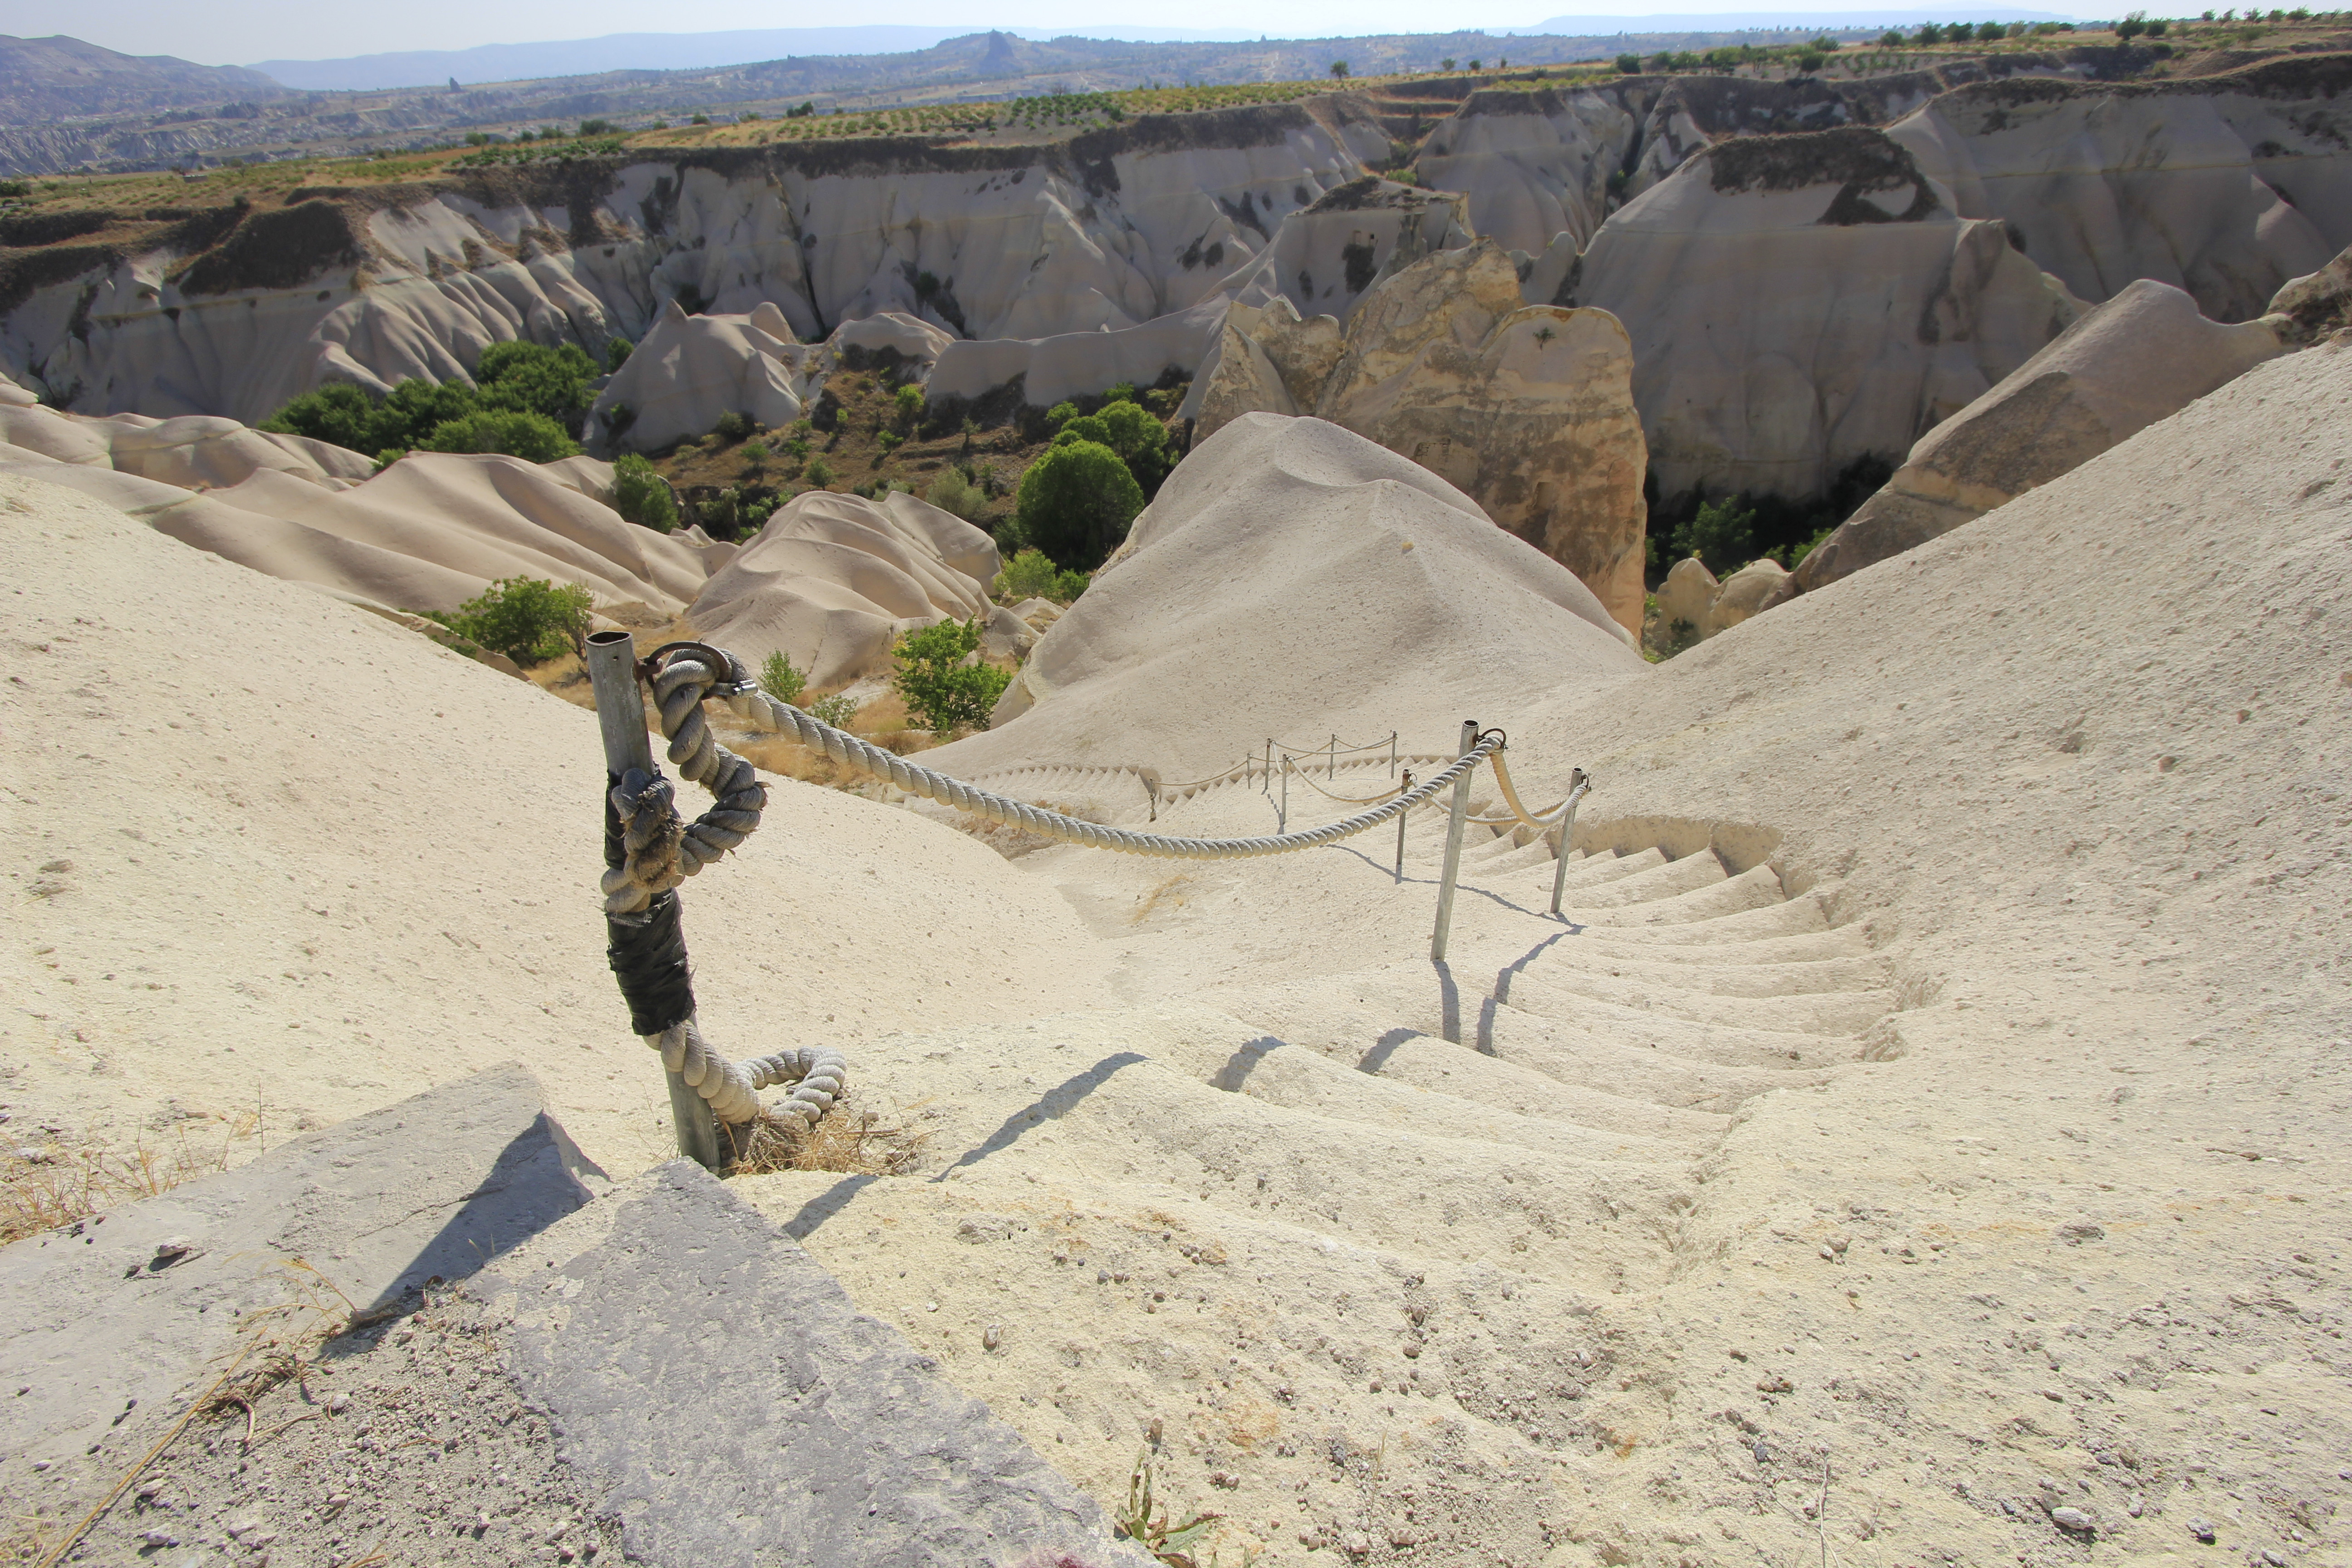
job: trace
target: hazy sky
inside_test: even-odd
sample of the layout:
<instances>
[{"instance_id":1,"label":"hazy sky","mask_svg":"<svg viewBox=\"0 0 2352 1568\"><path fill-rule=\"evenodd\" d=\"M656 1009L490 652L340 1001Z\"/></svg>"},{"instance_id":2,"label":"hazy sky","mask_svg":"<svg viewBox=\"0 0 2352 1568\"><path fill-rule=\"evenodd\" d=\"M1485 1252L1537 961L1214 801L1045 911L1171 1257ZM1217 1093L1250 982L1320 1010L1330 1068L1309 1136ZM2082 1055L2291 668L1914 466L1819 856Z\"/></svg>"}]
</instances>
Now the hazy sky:
<instances>
[{"instance_id":1,"label":"hazy sky","mask_svg":"<svg viewBox=\"0 0 2352 1568\"><path fill-rule=\"evenodd\" d=\"M689 32L887 23L952 26L961 33L995 26L1087 32L1104 22L1097 0L991 0L984 13L966 0L906 0L851 8L708 0L650 9L639 0L404 0L395 5L323 5L315 0L233 0L230 4L190 5L184 0L0 0L0 31L26 37L64 33L124 53L172 55L206 64L330 58L398 50L461 48L482 44L572 39L622 32ZM1360 0L1343 10L1289 0L1192 0L1180 10L1133 18L1193 29L1298 37L1433 31L1443 27L1525 27L1554 16L1762 11L1756 0L1646 5L1640 0L1481 0L1479 6L1433 11L1424 0ZM1816 1L1790 10L1844 9L1857 0Z\"/></svg>"}]
</instances>

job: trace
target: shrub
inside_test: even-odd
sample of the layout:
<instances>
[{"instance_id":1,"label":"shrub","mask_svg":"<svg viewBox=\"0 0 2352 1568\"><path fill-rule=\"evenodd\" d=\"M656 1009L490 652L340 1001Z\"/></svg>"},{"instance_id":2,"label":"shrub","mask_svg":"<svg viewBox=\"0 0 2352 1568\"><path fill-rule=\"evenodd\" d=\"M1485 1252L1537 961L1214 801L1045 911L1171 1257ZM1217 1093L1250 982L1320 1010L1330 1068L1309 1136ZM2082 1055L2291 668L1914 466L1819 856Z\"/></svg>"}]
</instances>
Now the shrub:
<instances>
[{"instance_id":1,"label":"shrub","mask_svg":"<svg viewBox=\"0 0 2352 1568\"><path fill-rule=\"evenodd\" d=\"M1702 503L1694 518L1677 526L1674 532L1674 548L1677 555L1696 555L1719 578L1745 564L1753 555L1755 510L1739 507L1738 498L1727 498L1720 502Z\"/></svg>"},{"instance_id":2,"label":"shrub","mask_svg":"<svg viewBox=\"0 0 2352 1568\"><path fill-rule=\"evenodd\" d=\"M847 731L856 718L859 704L845 693L837 693L816 699L805 710L819 721L838 730Z\"/></svg>"},{"instance_id":3,"label":"shrub","mask_svg":"<svg viewBox=\"0 0 2352 1568\"><path fill-rule=\"evenodd\" d=\"M1022 539L1053 557L1090 571L1124 540L1129 524L1145 504L1143 493L1125 462L1108 446L1081 439L1050 448L1032 465L1021 481L1016 504Z\"/></svg>"},{"instance_id":4,"label":"shrub","mask_svg":"<svg viewBox=\"0 0 2352 1568\"><path fill-rule=\"evenodd\" d=\"M1622 74L1631 75L1639 73L1641 69L1641 61L1638 55L1628 53L1616 57L1615 67Z\"/></svg>"},{"instance_id":5,"label":"shrub","mask_svg":"<svg viewBox=\"0 0 2352 1568\"><path fill-rule=\"evenodd\" d=\"M982 633L981 620L976 616L971 622L944 621L901 637L893 651L898 667L890 681L916 722L943 736L962 724L985 729L992 707L1011 680L1010 672L967 661L978 647Z\"/></svg>"},{"instance_id":6,"label":"shrub","mask_svg":"<svg viewBox=\"0 0 2352 1568\"><path fill-rule=\"evenodd\" d=\"M299 395L263 421L257 428L273 432L298 435L356 451L376 450L391 443L369 441L369 434L379 405L356 384L338 382Z\"/></svg>"},{"instance_id":7,"label":"shrub","mask_svg":"<svg viewBox=\"0 0 2352 1568\"><path fill-rule=\"evenodd\" d=\"M919 385L908 384L898 387L894 395L894 416L901 430L911 432L921 415L925 405L924 390Z\"/></svg>"},{"instance_id":8,"label":"shrub","mask_svg":"<svg viewBox=\"0 0 2352 1568\"><path fill-rule=\"evenodd\" d=\"M573 440L579 437L593 396L588 385L597 374L596 364L580 347L568 343L555 347L513 341L494 344L484 350L474 370L481 407L538 414L556 422Z\"/></svg>"},{"instance_id":9,"label":"shrub","mask_svg":"<svg viewBox=\"0 0 2352 1568\"><path fill-rule=\"evenodd\" d=\"M1085 574L1059 570L1049 557L1034 549L1023 549L1005 563L992 584L992 591L998 598L1014 603L1032 598L1045 598L1065 605L1075 601L1088 587L1091 579Z\"/></svg>"},{"instance_id":10,"label":"shrub","mask_svg":"<svg viewBox=\"0 0 2352 1568\"><path fill-rule=\"evenodd\" d=\"M537 663L561 657L565 651L582 652L590 625L591 590L573 583L558 587L547 580L518 577L496 581L484 594L463 604L456 613L430 616L482 647L523 663Z\"/></svg>"},{"instance_id":11,"label":"shrub","mask_svg":"<svg viewBox=\"0 0 2352 1568\"><path fill-rule=\"evenodd\" d=\"M941 472L932 482L924 497L929 503L967 521L972 521L984 513L987 502L982 489L956 469L950 468Z\"/></svg>"},{"instance_id":12,"label":"shrub","mask_svg":"<svg viewBox=\"0 0 2352 1568\"><path fill-rule=\"evenodd\" d=\"M1792 59L1799 74L1809 75L1820 71L1826 62L1825 57L1816 51L1808 49L1799 52Z\"/></svg>"},{"instance_id":13,"label":"shrub","mask_svg":"<svg viewBox=\"0 0 2352 1568\"><path fill-rule=\"evenodd\" d=\"M886 430L877 433L876 443L881 456L877 461L886 458L904 443L906 437L896 431Z\"/></svg>"},{"instance_id":14,"label":"shrub","mask_svg":"<svg viewBox=\"0 0 2352 1568\"><path fill-rule=\"evenodd\" d=\"M1079 413L1074 402L1065 401L1053 405L1047 411L1044 418L1048 428L1057 431L1071 419L1077 417Z\"/></svg>"},{"instance_id":15,"label":"shrub","mask_svg":"<svg viewBox=\"0 0 2352 1568\"><path fill-rule=\"evenodd\" d=\"M770 449L764 442L754 440L744 444L740 454L750 468L756 470L764 465L770 456Z\"/></svg>"},{"instance_id":16,"label":"shrub","mask_svg":"<svg viewBox=\"0 0 2352 1568\"><path fill-rule=\"evenodd\" d=\"M823 458L819 457L808 463L803 476L806 482L814 488L824 489L833 482L835 476Z\"/></svg>"},{"instance_id":17,"label":"shrub","mask_svg":"<svg viewBox=\"0 0 2352 1568\"><path fill-rule=\"evenodd\" d=\"M537 464L577 455L580 448L553 420L541 414L497 409L478 409L461 417L438 424L417 446L418 449L448 453L502 453Z\"/></svg>"},{"instance_id":18,"label":"shrub","mask_svg":"<svg viewBox=\"0 0 2352 1568\"><path fill-rule=\"evenodd\" d=\"M770 653L762 664L759 678L761 688L773 699L797 707L806 688L806 672L797 668L782 650Z\"/></svg>"},{"instance_id":19,"label":"shrub","mask_svg":"<svg viewBox=\"0 0 2352 1568\"><path fill-rule=\"evenodd\" d=\"M670 488L646 457L626 452L614 460L614 509L625 520L665 533L674 531L678 522L677 508Z\"/></svg>"},{"instance_id":20,"label":"shrub","mask_svg":"<svg viewBox=\"0 0 2352 1568\"><path fill-rule=\"evenodd\" d=\"M605 352L605 369L608 374L617 374L624 366L634 351L634 344L627 339L616 336L608 342Z\"/></svg>"},{"instance_id":21,"label":"shrub","mask_svg":"<svg viewBox=\"0 0 2352 1568\"><path fill-rule=\"evenodd\" d=\"M740 411L730 411L719 417L712 433L723 442L739 442L747 439L752 433L755 426L750 416Z\"/></svg>"}]
</instances>

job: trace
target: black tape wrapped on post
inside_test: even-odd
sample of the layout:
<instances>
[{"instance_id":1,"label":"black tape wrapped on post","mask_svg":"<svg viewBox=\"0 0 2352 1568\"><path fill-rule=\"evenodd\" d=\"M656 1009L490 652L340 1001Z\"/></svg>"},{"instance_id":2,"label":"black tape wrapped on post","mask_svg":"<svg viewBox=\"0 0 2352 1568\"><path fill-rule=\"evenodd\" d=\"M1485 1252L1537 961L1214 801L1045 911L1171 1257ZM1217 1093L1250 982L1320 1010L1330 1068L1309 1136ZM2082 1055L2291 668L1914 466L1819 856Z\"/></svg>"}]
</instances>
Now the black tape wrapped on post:
<instances>
[{"instance_id":1,"label":"black tape wrapped on post","mask_svg":"<svg viewBox=\"0 0 2352 1568\"><path fill-rule=\"evenodd\" d=\"M633 1031L641 1037L655 1037L692 1016L696 1010L688 961L683 937L681 904L674 890L658 894L643 910L622 916L607 916L608 960L631 1014ZM607 866L615 868L626 863L622 818L611 797L620 780L608 774L604 817L604 854Z\"/></svg>"}]
</instances>

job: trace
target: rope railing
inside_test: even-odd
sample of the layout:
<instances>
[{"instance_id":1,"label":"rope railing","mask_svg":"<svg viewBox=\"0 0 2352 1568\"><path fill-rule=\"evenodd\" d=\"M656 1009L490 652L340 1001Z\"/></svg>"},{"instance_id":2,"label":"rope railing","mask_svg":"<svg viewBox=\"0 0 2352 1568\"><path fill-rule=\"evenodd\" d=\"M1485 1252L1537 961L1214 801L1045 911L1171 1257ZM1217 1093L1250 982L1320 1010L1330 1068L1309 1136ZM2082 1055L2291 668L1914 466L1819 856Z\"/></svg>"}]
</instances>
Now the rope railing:
<instances>
[{"instance_id":1,"label":"rope railing","mask_svg":"<svg viewBox=\"0 0 2352 1568\"><path fill-rule=\"evenodd\" d=\"M603 881L612 963L638 1034L663 1055L682 1152L715 1166L717 1123L745 1123L761 1114L758 1089L785 1082L798 1086L784 1109L812 1126L842 1093L846 1067L838 1052L821 1047L785 1050L739 1064L720 1055L703 1037L697 1022L677 903L677 888L757 831L768 797L751 763L723 746L704 713L706 702L719 701L753 731L778 734L913 795L1059 842L1145 857L1210 861L1263 858L1338 843L1404 815L1451 787L1454 795L1433 956L1443 958L1467 813L1468 782L1481 763L1492 763L1512 816L1491 820L1563 832L1587 786L1580 770L1568 800L1538 817L1523 811L1502 761L1505 733L1465 724L1460 752L1432 775L1367 800L1342 796L1306 781L1327 799L1371 807L1319 826L1244 837L1207 838L1139 832L1058 813L923 767L767 694L735 656L704 643L667 643L638 663L628 633L593 635L588 660L608 758L606 870ZM670 785L651 763L638 681L650 685L669 759L684 777L710 790L714 804L692 823L681 820ZM1259 762L1253 756L1235 768L1179 789L1214 784ZM1395 763L1395 734L1354 752L1387 747ZM1307 774L1286 754L1282 775Z\"/></svg>"}]
</instances>

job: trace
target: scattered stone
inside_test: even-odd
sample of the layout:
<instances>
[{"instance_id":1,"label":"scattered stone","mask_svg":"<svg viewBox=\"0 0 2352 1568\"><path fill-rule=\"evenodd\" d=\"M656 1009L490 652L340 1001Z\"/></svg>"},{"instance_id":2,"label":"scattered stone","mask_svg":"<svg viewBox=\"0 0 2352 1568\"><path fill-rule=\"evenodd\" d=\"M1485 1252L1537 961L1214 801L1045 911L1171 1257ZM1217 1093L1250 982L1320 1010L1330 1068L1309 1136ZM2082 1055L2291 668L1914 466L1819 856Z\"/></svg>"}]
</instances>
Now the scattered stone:
<instances>
[{"instance_id":1,"label":"scattered stone","mask_svg":"<svg viewBox=\"0 0 2352 1568\"><path fill-rule=\"evenodd\" d=\"M2210 1544L2214 1542L2216 1536L2215 1527L2201 1518L2192 1518L2188 1522L2187 1528L2193 1538L2203 1543Z\"/></svg>"},{"instance_id":2,"label":"scattered stone","mask_svg":"<svg viewBox=\"0 0 2352 1568\"><path fill-rule=\"evenodd\" d=\"M2079 1509L2070 1506L2061 1506L2051 1510L2051 1520L2061 1529L2075 1533L2089 1534L2095 1532L2095 1522L2089 1514Z\"/></svg>"}]
</instances>

